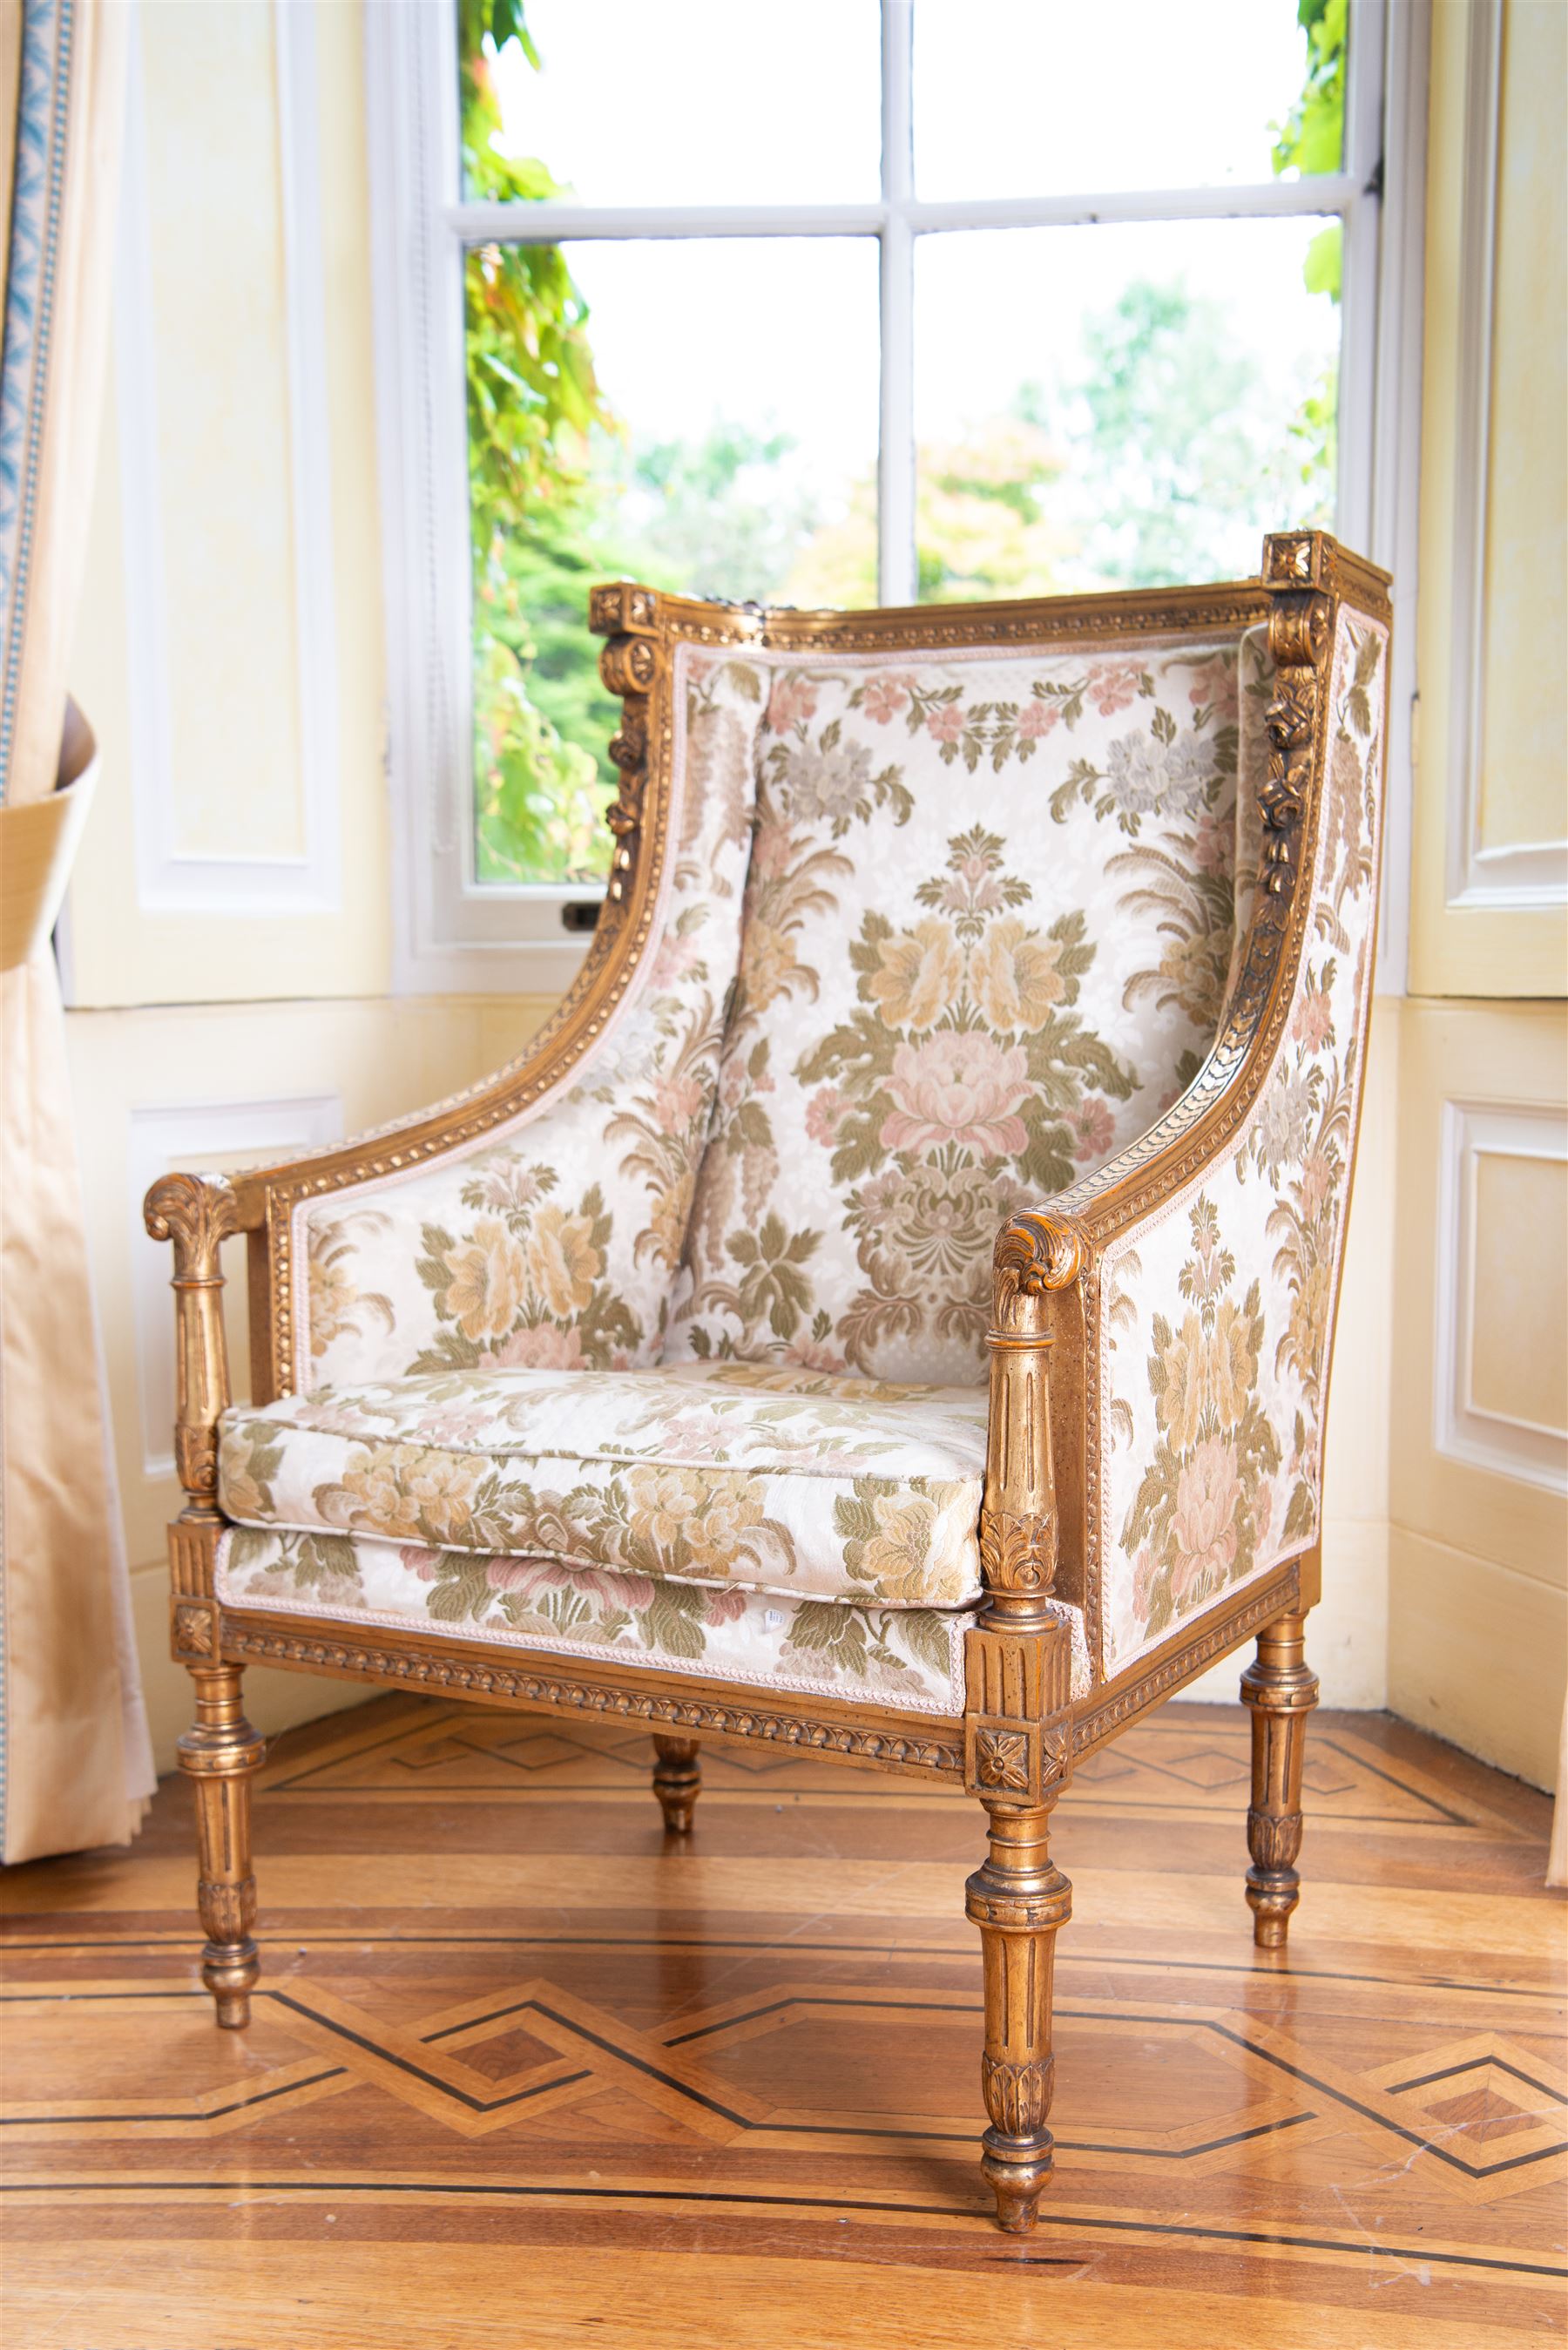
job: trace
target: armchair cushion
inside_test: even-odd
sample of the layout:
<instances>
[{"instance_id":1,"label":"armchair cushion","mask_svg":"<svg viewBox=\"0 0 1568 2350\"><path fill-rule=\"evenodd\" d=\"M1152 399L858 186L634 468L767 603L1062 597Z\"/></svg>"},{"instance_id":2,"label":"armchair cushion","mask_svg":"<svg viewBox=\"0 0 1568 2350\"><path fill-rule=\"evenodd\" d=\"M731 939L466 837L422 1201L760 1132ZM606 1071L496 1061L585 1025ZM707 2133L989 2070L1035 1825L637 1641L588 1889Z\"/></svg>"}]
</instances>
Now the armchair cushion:
<instances>
[{"instance_id":1,"label":"armchair cushion","mask_svg":"<svg viewBox=\"0 0 1568 2350\"><path fill-rule=\"evenodd\" d=\"M243 1524L411 1545L473 1557L547 1560L636 1577L674 1577L779 1595L899 1608L963 1607L981 1591L976 1530L985 1461L987 1399L984 1389L901 1386L735 1365L690 1365L626 1373L490 1368L291 1396L264 1409L231 1410L222 1426L219 1496L226 1516ZM296 1555L310 1570L327 1555L318 1545Z\"/></svg>"},{"instance_id":2,"label":"armchair cushion","mask_svg":"<svg viewBox=\"0 0 1568 2350\"><path fill-rule=\"evenodd\" d=\"M1258 757L1267 683L1263 631L1205 643L1121 639L1114 650L926 650L901 661L853 654L774 667L758 741L757 835L746 889L738 993L725 1032L713 1133L702 1162L665 1356L784 1360L897 1379L961 1381L980 1378L995 1234L1015 1207L1055 1193L1145 1132L1189 1082L1217 1031L1233 956L1239 767Z\"/></svg>"},{"instance_id":3,"label":"armchair cushion","mask_svg":"<svg viewBox=\"0 0 1568 2350\"><path fill-rule=\"evenodd\" d=\"M221 1537L214 1586L225 1606L319 1618L359 1628L379 1625L551 1655L842 1698L867 1697L903 1709L949 1715L962 1713L964 1637L975 1613L769 1595L670 1579L649 1573L569 1566L556 1559L472 1553L337 1534L234 1527Z\"/></svg>"}]
</instances>

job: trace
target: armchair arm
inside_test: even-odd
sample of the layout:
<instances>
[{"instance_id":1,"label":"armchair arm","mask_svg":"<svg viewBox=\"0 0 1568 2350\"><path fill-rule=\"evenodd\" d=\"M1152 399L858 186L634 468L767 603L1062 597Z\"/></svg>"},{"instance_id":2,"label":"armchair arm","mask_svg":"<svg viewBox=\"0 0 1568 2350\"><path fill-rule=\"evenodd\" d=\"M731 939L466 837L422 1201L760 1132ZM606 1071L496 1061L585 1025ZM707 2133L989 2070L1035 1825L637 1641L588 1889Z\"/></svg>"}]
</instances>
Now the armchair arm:
<instances>
[{"instance_id":1,"label":"armchair arm","mask_svg":"<svg viewBox=\"0 0 1568 2350\"><path fill-rule=\"evenodd\" d=\"M231 1398L222 1296L224 1280L220 1264L221 1242L241 1229L234 1191L224 1176L176 1173L162 1178L149 1190L144 1203L145 1226L153 1240L172 1242L175 1261L171 1282L176 1300L176 1469L187 1499L182 1521L196 1523L216 1523L216 1427Z\"/></svg>"},{"instance_id":2,"label":"armchair arm","mask_svg":"<svg viewBox=\"0 0 1568 2350\"><path fill-rule=\"evenodd\" d=\"M1268 769L1257 786L1264 841L1246 942L1215 1045L1191 1088L1142 1139L1048 1204L1013 1215L997 1242L993 1327L1002 1336L981 1544L989 1584L1000 1594L1025 1570L1051 1590L1061 1549L1062 1596L1085 1607L1092 1657L1108 1679L1240 1584L1308 1549L1318 1534L1324 1408L1362 1079L1375 938L1387 619L1386 577L1316 534L1265 542L1270 650L1278 675L1267 718ZM1016 1436L1034 1365L1049 1424L1046 1502L1027 1538L1007 1531L1020 1489Z\"/></svg>"}]
</instances>

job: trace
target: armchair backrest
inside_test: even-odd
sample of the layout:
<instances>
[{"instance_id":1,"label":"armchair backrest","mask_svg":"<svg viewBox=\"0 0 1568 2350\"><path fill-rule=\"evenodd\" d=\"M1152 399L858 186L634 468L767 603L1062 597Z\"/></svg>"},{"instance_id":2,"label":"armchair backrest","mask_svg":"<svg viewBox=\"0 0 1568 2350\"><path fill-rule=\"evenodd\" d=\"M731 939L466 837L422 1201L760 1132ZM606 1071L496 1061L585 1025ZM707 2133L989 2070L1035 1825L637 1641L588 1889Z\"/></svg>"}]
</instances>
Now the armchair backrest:
<instances>
[{"instance_id":1,"label":"armchair backrest","mask_svg":"<svg viewBox=\"0 0 1568 2350\"><path fill-rule=\"evenodd\" d=\"M1316 839L1326 753L1327 617L1342 603L1386 613L1381 576L1316 535L1270 540L1267 580L1131 595L899 612L796 613L705 605L621 583L593 593L606 681L623 701L614 859L604 915L580 980L524 1055L485 1083L395 1126L236 1181L235 1213L267 1277L252 1294L254 1394L496 1364L613 1367L707 1356L958 1382L979 1377L995 1236L1013 1211L1060 1196L1095 1251L1108 1247L1157 1162L1164 1198L1171 1153L1251 1103L1299 989L1322 985L1303 957L1305 901L1292 885L1300 840ZM1312 915L1362 993L1376 889ZM1337 1116L1354 1132L1359 1061Z\"/></svg>"},{"instance_id":2,"label":"armchair backrest","mask_svg":"<svg viewBox=\"0 0 1568 2350\"><path fill-rule=\"evenodd\" d=\"M767 699L755 736L756 828L742 913L740 972L721 1055L713 1128L702 1160L664 1351L958 1384L981 1378L996 1235L1016 1206L1057 1193L1150 1127L1196 1075L1219 1025L1235 951L1238 805L1255 808L1272 670L1253 611L1201 597L1198 612L1178 616L1168 599L1098 599L1094 613L1056 603L834 618L827 643L758 648ZM701 712L724 664L698 647L676 654L691 714Z\"/></svg>"}]
</instances>

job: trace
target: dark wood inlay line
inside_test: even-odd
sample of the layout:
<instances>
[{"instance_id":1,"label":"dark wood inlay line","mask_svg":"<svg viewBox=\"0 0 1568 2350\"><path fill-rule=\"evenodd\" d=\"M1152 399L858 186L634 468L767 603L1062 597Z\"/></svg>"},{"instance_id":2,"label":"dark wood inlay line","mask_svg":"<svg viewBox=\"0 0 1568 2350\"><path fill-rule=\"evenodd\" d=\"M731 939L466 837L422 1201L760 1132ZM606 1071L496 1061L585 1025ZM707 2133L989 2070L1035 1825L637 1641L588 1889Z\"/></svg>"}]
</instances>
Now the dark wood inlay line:
<instances>
[{"instance_id":1,"label":"dark wood inlay line","mask_svg":"<svg viewBox=\"0 0 1568 2350\"><path fill-rule=\"evenodd\" d=\"M1476 2056L1452 2065L1391 2085L1386 2094L1399 2095L1469 2073L1489 2069L1507 2074L1560 2107L1568 2102L1561 2091L1537 2080L1509 2061L1497 2056Z\"/></svg>"},{"instance_id":2,"label":"dark wood inlay line","mask_svg":"<svg viewBox=\"0 0 1568 2350\"><path fill-rule=\"evenodd\" d=\"M52 2191L97 2195L219 2193L237 2199L293 2195L358 2195L473 2199L553 2199L817 2210L945 2220L977 2225L985 2215L965 2205L683 2188L622 2188L603 2184L436 2180L383 2182L317 2178L296 2181L163 2180L132 2179L113 2182L60 2178L43 2182L0 2181L0 2193L22 2194ZM1269 2230L1063 2213L1058 2222L1063 2233L1077 2229L1250 2245L1526 2275L1561 2281L1560 2265L1509 2257L1445 2251L1423 2244L1380 2244Z\"/></svg>"},{"instance_id":3,"label":"dark wood inlay line","mask_svg":"<svg viewBox=\"0 0 1568 2350\"><path fill-rule=\"evenodd\" d=\"M638 1949L659 1952L753 1952L783 1959L794 1955L935 1959L963 1964L971 1954L967 1945L895 1943L889 1941L812 1943L785 1939L524 1935L497 1929L483 1934L440 1935L379 1932L370 1934L306 1929L311 1945L326 1948L449 1948L583 1949L608 1953ZM1213 1960L1074 1951L1064 1943L1057 1958L1058 1966L1144 1969L1167 1976L1207 1972L1241 1975L1252 1981L1344 1981L1405 1991L1424 1989L1489 1997L1541 2000L1561 2010L1561 1994L1552 1986L1509 1985L1440 1975L1392 1976L1356 1970L1301 1967L1290 1961ZM178 1932L59 1939L11 1939L0 1932L0 1957L6 1950L69 1954L80 1950L188 1950L191 1937ZM13 1998L70 1997L74 1994L35 1991L17 1993L0 1991L0 2002ZM100 1996L155 1996L150 1991Z\"/></svg>"}]
</instances>

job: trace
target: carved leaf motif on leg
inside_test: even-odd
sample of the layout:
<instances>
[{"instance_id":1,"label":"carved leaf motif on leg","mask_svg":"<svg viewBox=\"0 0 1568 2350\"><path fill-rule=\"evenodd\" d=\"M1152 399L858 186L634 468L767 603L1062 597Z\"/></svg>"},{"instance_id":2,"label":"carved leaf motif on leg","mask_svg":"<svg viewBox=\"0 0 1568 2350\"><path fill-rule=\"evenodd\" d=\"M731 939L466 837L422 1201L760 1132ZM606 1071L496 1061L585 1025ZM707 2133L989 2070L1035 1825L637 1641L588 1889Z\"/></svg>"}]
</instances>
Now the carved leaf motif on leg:
<instances>
[{"instance_id":1,"label":"carved leaf motif on leg","mask_svg":"<svg viewBox=\"0 0 1568 2350\"><path fill-rule=\"evenodd\" d=\"M202 1977L216 2003L217 2020L223 2028L240 2028L250 2021L250 1992L259 1974L259 1957L252 1934L256 1905L255 1881L251 1869L250 1803L252 1778L265 1758L265 1742L244 1717L240 1669L192 1667L198 1720L178 1742L180 1768L193 1782L199 1852L198 1906L207 1939L202 1954Z\"/></svg>"},{"instance_id":2,"label":"carved leaf motif on leg","mask_svg":"<svg viewBox=\"0 0 1568 2350\"><path fill-rule=\"evenodd\" d=\"M980 1548L986 1586L991 1590L1032 1592L1050 1586L1055 1568L1055 1527L1054 1519L1044 1515L1018 1515L989 1510L982 1513L980 1529Z\"/></svg>"},{"instance_id":3,"label":"carved leaf motif on leg","mask_svg":"<svg viewBox=\"0 0 1568 2350\"><path fill-rule=\"evenodd\" d=\"M1042 2132L1050 2107L1054 2085L1054 2057L1048 2056L1039 2062L1018 2064L997 2059L982 2054L982 2087L988 2112L997 2127L1009 2136L1023 2139Z\"/></svg>"},{"instance_id":4,"label":"carved leaf motif on leg","mask_svg":"<svg viewBox=\"0 0 1568 2350\"><path fill-rule=\"evenodd\" d=\"M1283 1948L1291 1917L1300 1898L1300 1879L1295 1865L1303 1838L1302 1782L1306 1716L1318 1700L1318 1680L1304 1659L1304 1617L1287 1611L1259 1633L1256 1659L1242 1675L1241 1695L1251 1712L1252 1772L1247 1830L1251 1864L1247 1873L1246 1897L1254 1917L1254 1941L1259 1948Z\"/></svg>"},{"instance_id":5,"label":"carved leaf motif on leg","mask_svg":"<svg viewBox=\"0 0 1568 2350\"><path fill-rule=\"evenodd\" d=\"M1053 2088L1052 2011L1054 1939L1071 1912L1071 1887L1048 1855L1048 1806L1018 1807L1000 1796L987 1805L991 1814L989 1856L966 1886L966 1912L981 1930L985 1992L985 2039L981 2081L991 2124L982 2139L981 2172L996 2196L999 2222L1005 2230L1021 2233L1030 2229L1053 2163L1053 2142L1047 2121Z\"/></svg>"}]
</instances>

